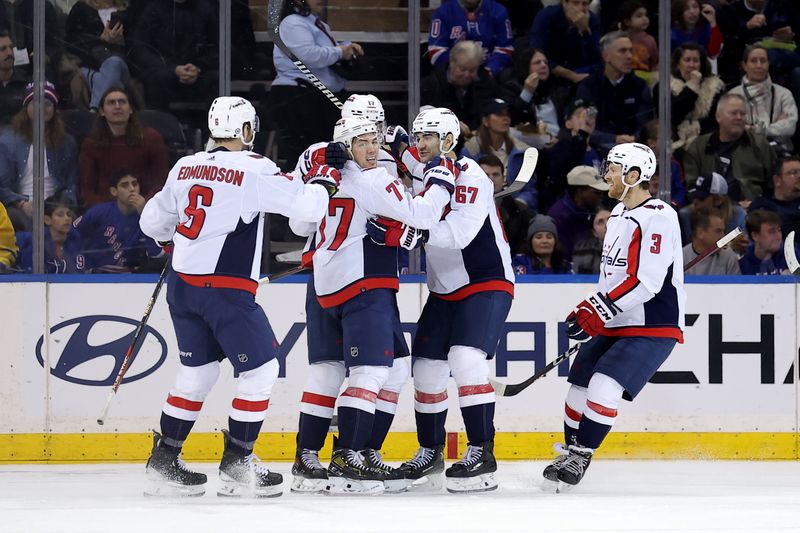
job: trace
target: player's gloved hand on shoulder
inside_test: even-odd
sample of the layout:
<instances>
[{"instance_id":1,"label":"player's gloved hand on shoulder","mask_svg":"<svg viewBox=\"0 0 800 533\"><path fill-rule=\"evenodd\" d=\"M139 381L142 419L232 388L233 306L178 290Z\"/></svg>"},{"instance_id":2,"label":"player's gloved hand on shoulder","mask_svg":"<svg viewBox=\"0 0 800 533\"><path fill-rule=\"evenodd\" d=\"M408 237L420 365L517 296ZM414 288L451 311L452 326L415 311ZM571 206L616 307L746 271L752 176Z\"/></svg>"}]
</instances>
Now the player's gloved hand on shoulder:
<instances>
[{"instance_id":1,"label":"player's gloved hand on shoulder","mask_svg":"<svg viewBox=\"0 0 800 533\"><path fill-rule=\"evenodd\" d=\"M372 241L379 245L395 247L400 247L409 250L415 249L427 241L429 237L429 231L414 228L394 220L381 217L368 219L366 231Z\"/></svg>"},{"instance_id":2,"label":"player's gloved hand on shoulder","mask_svg":"<svg viewBox=\"0 0 800 533\"><path fill-rule=\"evenodd\" d=\"M409 145L409 136L405 130L400 125L393 125L388 127L387 128L384 137L385 144L389 146L393 155L399 158L402 154L403 148Z\"/></svg>"},{"instance_id":3,"label":"player's gloved hand on shoulder","mask_svg":"<svg viewBox=\"0 0 800 533\"><path fill-rule=\"evenodd\" d=\"M424 166L423 181L426 185L431 184L439 185L445 188L451 195L454 191L456 178L459 176L461 169L457 162L445 157L436 156Z\"/></svg>"},{"instance_id":4,"label":"player's gloved hand on shoulder","mask_svg":"<svg viewBox=\"0 0 800 533\"><path fill-rule=\"evenodd\" d=\"M311 168L308 173L303 176L304 182L308 184L317 184L323 186L328 192L329 196L335 195L341 180L341 176L340 171L327 165L319 165Z\"/></svg>"},{"instance_id":5,"label":"player's gloved hand on shoulder","mask_svg":"<svg viewBox=\"0 0 800 533\"><path fill-rule=\"evenodd\" d=\"M174 244L172 240L168 240L170 241L157 241L157 245L162 249L164 253L171 255L173 253L174 249Z\"/></svg>"},{"instance_id":6,"label":"player's gloved hand on shoulder","mask_svg":"<svg viewBox=\"0 0 800 533\"><path fill-rule=\"evenodd\" d=\"M580 341L584 341L599 334L607 322L611 320L620 310L607 295L600 292L591 294L574 309L567 318L567 335L572 339Z\"/></svg>"},{"instance_id":7,"label":"player's gloved hand on shoulder","mask_svg":"<svg viewBox=\"0 0 800 533\"><path fill-rule=\"evenodd\" d=\"M327 145L325 152L325 164L339 170L341 170L349 159L346 147L344 143L332 142Z\"/></svg>"}]
</instances>

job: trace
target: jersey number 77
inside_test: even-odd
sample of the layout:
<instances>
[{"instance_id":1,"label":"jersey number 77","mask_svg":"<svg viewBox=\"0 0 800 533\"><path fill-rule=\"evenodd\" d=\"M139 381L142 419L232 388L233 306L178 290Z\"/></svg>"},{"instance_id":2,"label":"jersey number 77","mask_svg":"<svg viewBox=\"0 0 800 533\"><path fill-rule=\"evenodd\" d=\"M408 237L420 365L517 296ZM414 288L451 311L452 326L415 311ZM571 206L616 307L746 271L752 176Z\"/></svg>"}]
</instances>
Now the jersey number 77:
<instances>
[{"instance_id":1,"label":"jersey number 77","mask_svg":"<svg viewBox=\"0 0 800 533\"><path fill-rule=\"evenodd\" d=\"M332 240L328 246L329 250L334 251L338 249L347 237L355 208L355 201L350 198L334 198L329 201L328 212L328 216L322 220L319 229L321 237L318 248L322 248L326 239L325 231L327 221L329 217L334 218L339 216L339 220Z\"/></svg>"}]
</instances>

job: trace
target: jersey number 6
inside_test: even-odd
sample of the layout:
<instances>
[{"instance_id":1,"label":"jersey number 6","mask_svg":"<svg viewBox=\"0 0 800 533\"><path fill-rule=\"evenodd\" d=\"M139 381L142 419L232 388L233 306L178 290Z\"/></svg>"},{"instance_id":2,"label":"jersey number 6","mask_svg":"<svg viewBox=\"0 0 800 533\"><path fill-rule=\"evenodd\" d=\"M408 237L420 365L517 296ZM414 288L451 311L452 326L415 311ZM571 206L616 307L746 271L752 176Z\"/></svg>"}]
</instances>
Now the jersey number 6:
<instances>
[{"instance_id":1,"label":"jersey number 6","mask_svg":"<svg viewBox=\"0 0 800 533\"><path fill-rule=\"evenodd\" d=\"M213 196L213 190L208 187L200 185L193 185L189 191L189 204L183 211L189 219L183 224L179 225L176 229L177 232L187 238L193 240L197 238L202 228L205 221L206 213L204 209L198 206L211 207Z\"/></svg>"}]
</instances>

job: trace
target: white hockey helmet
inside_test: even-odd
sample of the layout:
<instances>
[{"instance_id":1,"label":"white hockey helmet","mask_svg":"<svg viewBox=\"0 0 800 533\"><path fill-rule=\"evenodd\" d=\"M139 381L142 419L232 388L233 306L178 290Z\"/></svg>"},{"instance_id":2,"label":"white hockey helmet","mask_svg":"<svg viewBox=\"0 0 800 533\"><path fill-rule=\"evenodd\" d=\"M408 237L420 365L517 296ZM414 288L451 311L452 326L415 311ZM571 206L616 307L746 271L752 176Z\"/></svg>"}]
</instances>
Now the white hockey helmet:
<instances>
[{"instance_id":1,"label":"white hockey helmet","mask_svg":"<svg viewBox=\"0 0 800 533\"><path fill-rule=\"evenodd\" d=\"M352 143L353 139L359 136L367 134L378 134L377 128L374 122L362 117L343 117L337 121L334 128L333 141L343 143L352 158Z\"/></svg>"},{"instance_id":2,"label":"white hockey helmet","mask_svg":"<svg viewBox=\"0 0 800 533\"><path fill-rule=\"evenodd\" d=\"M379 99L373 95L369 94L364 95L360 94L352 94L344 103L341 112L341 118L352 117L361 117L376 123L385 122L385 113L382 105Z\"/></svg>"},{"instance_id":3,"label":"white hockey helmet","mask_svg":"<svg viewBox=\"0 0 800 533\"><path fill-rule=\"evenodd\" d=\"M438 133L440 142L440 151L444 154L447 150L445 149L444 144L447 134L452 134L453 140L449 149L452 150L455 146L458 140L460 133L460 122L457 116L449 109L440 107L428 109L421 111L414 120L412 124L412 135L419 133Z\"/></svg>"},{"instance_id":4,"label":"white hockey helmet","mask_svg":"<svg viewBox=\"0 0 800 533\"><path fill-rule=\"evenodd\" d=\"M212 103L208 113L208 125L211 136L216 139L228 139L239 138L247 146L252 146L255 138L255 134L259 131L259 120L254 108L248 100L240 97L223 96L215 99ZM252 130L252 138L245 142L243 125L249 123Z\"/></svg>"},{"instance_id":5,"label":"white hockey helmet","mask_svg":"<svg viewBox=\"0 0 800 533\"><path fill-rule=\"evenodd\" d=\"M608 170L608 164L613 163L618 164L622 167L621 174L623 178L631 171L636 170L640 173L636 182L629 184L623 180L623 184L625 189L620 200L625 197L629 189L634 187L645 181L650 181L657 169L657 159L655 154L652 149L645 145L640 143L624 143L615 146L610 150L606 158L601 175L604 177Z\"/></svg>"}]
</instances>

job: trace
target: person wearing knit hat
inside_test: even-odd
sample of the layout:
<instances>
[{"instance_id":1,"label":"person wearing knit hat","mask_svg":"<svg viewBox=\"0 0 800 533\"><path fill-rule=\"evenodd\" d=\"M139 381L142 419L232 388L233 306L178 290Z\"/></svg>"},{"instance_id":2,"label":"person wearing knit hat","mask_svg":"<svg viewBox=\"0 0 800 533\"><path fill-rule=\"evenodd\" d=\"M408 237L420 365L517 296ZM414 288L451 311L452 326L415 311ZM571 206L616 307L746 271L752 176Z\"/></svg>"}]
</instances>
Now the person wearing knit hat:
<instances>
[{"instance_id":1,"label":"person wearing knit hat","mask_svg":"<svg viewBox=\"0 0 800 533\"><path fill-rule=\"evenodd\" d=\"M564 259L558 240L558 232L555 222L551 217L539 214L534 217L529 226L527 234L530 248L527 254L517 254L513 257L512 265L516 274L572 274L571 264Z\"/></svg>"},{"instance_id":2,"label":"person wearing knit hat","mask_svg":"<svg viewBox=\"0 0 800 533\"><path fill-rule=\"evenodd\" d=\"M5 205L16 231L30 231L32 222L34 185L33 172L31 160L33 152L33 123L35 107L34 87L32 83L27 86L22 108L13 118L9 128L0 135L0 201ZM44 198L50 197L56 190L64 190L66 194L73 202L77 202L78 180L77 147L74 139L65 132L64 124L56 106L60 100L53 83L45 82L44 87L45 104L42 109L45 126L45 153Z\"/></svg>"}]
</instances>

